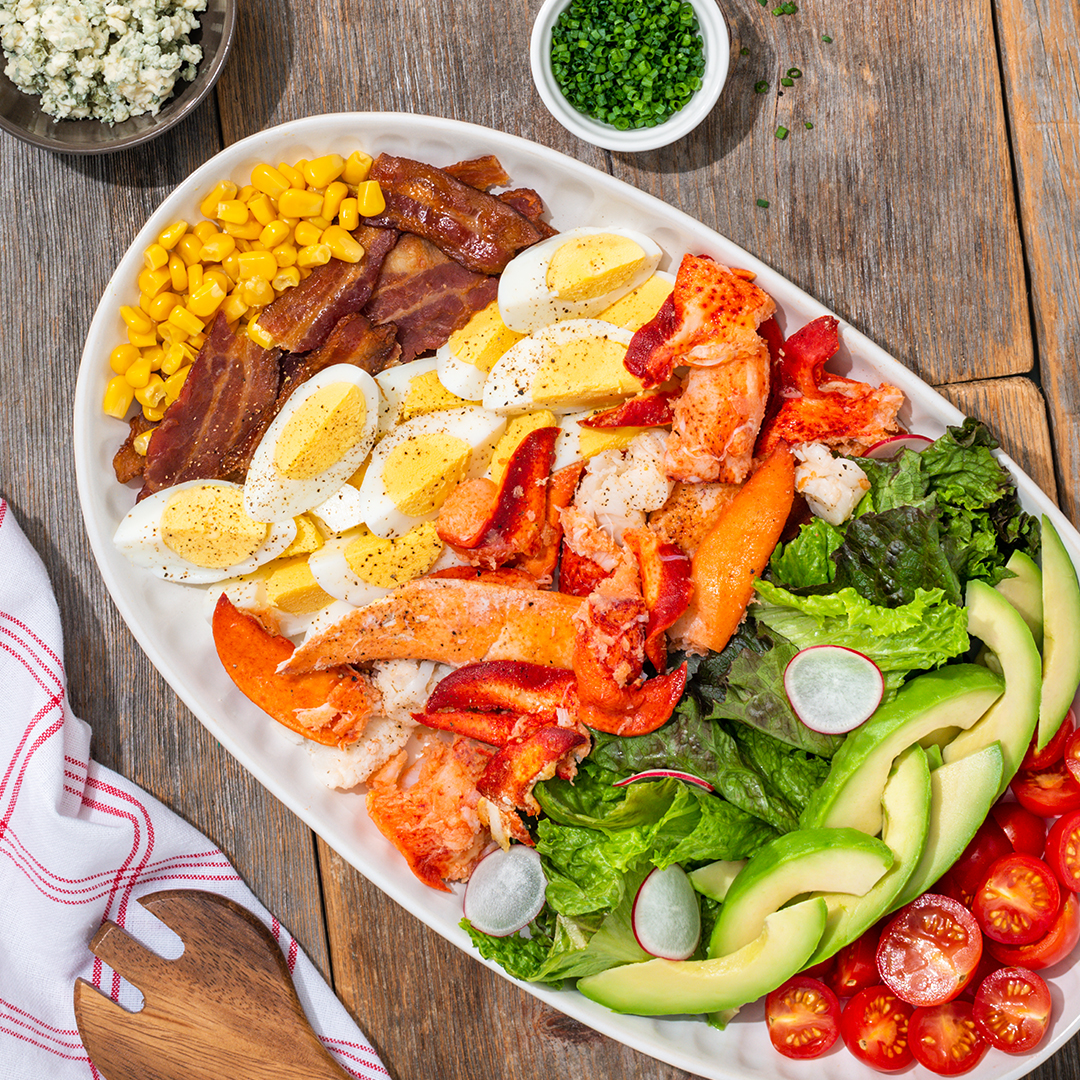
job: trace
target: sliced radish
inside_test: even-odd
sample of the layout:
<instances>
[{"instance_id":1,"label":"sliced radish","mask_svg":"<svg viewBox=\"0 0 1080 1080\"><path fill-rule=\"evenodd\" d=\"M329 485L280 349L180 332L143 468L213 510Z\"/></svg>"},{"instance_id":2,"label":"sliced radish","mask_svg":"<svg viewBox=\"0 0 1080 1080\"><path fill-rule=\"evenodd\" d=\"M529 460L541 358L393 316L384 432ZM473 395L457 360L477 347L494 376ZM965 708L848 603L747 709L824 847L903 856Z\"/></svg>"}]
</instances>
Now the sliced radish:
<instances>
[{"instance_id":1,"label":"sliced radish","mask_svg":"<svg viewBox=\"0 0 1080 1080\"><path fill-rule=\"evenodd\" d=\"M699 786L710 792L714 792L715 788L712 784L700 777L679 770L669 769L649 769L614 782L614 786L625 786L639 780L652 779L675 778Z\"/></svg>"},{"instance_id":2,"label":"sliced radish","mask_svg":"<svg viewBox=\"0 0 1080 1080\"><path fill-rule=\"evenodd\" d=\"M544 905L547 881L542 869L540 857L534 849L516 843L507 850L497 849L481 859L474 869L466 887L463 904L463 913L475 929L495 937L508 936L520 930L535 918Z\"/></svg>"},{"instance_id":3,"label":"sliced radish","mask_svg":"<svg viewBox=\"0 0 1080 1080\"><path fill-rule=\"evenodd\" d=\"M677 863L663 870L655 869L647 876L637 892L632 909L632 927L639 946L651 955L670 960L682 960L691 956L699 943L701 931L700 910L696 894L687 875Z\"/></svg>"},{"instance_id":4,"label":"sliced radish","mask_svg":"<svg viewBox=\"0 0 1080 1080\"><path fill-rule=\"evenodd\" d=\"M866 452L865 457L877 460L885 460L893 458L903 449L909 449L918 452L924 449L934 441L930 438L915 434L908 433L890 437L875 444Z\"/></svg>"},{"instance_id":5,"label":"sliced radish","mask_svg":"<svg viewBox=\"0 0 1080 1080\"><path fill-rule=\"evenodd\" d=\"M820 645L801 650L789 661L784 674L784 686L789 701L798 718L809 728L822 734L842 734L860 725L871 716L880 703L885 688L881 671L873 661L863 654L849 648L831 645Z\"/></svg>"}]
</instances>

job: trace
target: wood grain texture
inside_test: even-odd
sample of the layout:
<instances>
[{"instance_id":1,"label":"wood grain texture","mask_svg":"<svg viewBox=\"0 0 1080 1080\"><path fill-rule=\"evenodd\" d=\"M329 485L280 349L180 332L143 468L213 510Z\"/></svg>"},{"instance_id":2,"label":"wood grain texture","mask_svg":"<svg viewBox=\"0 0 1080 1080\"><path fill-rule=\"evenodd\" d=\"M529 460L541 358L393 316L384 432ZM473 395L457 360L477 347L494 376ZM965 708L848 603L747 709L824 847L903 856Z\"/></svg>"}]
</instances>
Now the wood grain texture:
<instances>
[{"instance_id":1,"label":"wood grain texture","mask_svg":"<svg viewBox=\"0 0 1080 1080\"><path fill-rule=\"evenodd\" d=\"M1047 397L1057 459L1057 475L1063 491L1062 508L1074 523L1080 522L1080 372L1080 214L1080 62L1076 48L1080 35L1080 8L1075 3L1052 4L1035 0L995 0L1011 135L1039 353L1039 375Z\"/></svg>"}]
</instances>

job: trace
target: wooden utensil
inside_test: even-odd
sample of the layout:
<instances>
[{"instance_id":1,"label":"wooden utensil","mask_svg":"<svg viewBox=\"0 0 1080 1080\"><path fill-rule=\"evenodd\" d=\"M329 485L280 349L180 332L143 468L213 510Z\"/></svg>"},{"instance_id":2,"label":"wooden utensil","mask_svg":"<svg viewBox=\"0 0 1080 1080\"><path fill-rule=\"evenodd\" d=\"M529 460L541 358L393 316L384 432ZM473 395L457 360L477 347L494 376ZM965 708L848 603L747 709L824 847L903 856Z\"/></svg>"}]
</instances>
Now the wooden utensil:
<instances>
[{"instance_id":1,"label":"wooden utensil","mask_svg":"<svg viewBox=\"0 0 1080 1080\"><path fill-rule=\"evenodd\" d=\"M93 1063L108 1080L340 1080L349 1076L335 1061L312 1030L303 1011L282 952L266 927L247 910L222 895L194 890L167 890L141 898L138 902L182 938L185 953L174 961L160 958L111 921L103 924L90 943L91 951L140 990L146 1001L140 1013L129 1013L82 978L75 981L74 1002L78 1030Z\"/></svg>"}]
</instances>

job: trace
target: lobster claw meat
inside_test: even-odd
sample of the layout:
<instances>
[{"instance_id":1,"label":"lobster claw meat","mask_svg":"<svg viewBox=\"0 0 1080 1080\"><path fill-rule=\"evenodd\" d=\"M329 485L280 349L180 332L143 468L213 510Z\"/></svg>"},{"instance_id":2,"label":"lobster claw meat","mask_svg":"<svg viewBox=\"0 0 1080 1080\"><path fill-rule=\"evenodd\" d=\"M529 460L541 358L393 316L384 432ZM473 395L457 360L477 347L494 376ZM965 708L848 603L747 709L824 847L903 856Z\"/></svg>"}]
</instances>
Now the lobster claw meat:
<instances>
[{"instance_id":1,"label":"lobster claw meat","mask_svg":"<svg viewBox=\"0 0 1080 1080\"><path fill-rule=\"evenodd\" d=\"M540 714L554 718L556 709L565 705L567 695L574 685L575 677L572 671L523 661L502 660L469 664L457 669L442 679L429 696L426 708L428 713L444 710L505 710L516 713Z\"/></svg>"},{"instance_id":2,"label":"lobster claw meat","mask_svg":"<svg viewBox=\"0 0 1080 1080\"><path fill-rule=\"evenodd\" d=\"M642 594L649 613L645 634L645 654L658 673L663 673L667 663L666 632L686 610L692 594L691 560L676 544L663 542L657 534L647 528L624 530L623 542L636 556L641 580Z\"/></svg>"},{"instance_id":3,"label":"lobster claw meat","mask_svg":"<svg viewBox=\"0 0 1080 1080\"><path fill-rule=\"evenodd\" d=\"M457 709L439 711L413 712L412 717L416 722L433 729L465 736L492 746L501 747L508 743L520 718L516 713Z\"/></svg>"},{"instance_id":4,"label":"lobster claw meat","mask_svg":"<svg viewBox=\"0 0 1080 1080\"><path fill-rule=\"evenodd\" d=\"M599 582L609 576L609 572L594 560L577 552L563 540L560 565L559 590L567 594L586 598L596 587Z\"/></svg>"},{"instance_id":5,"label":"lobster claw meat","mask_svg":"<svg viewBox=\"0 0 1080 1080\"><path fill-rule=\"evenodd\" d=\"M360 671L349 665L341 665L322 671L297 674L277 672L277 667L294 653L294 645L286 638L269 633L255 617L238 609L223 593L215 606L212 622L213 636L218 655L225 669L242 693L279 723L313 741L324 745L344 747L357 742L379 702L379 694Z\"/></svg>"},{"instance_id":6,"label":"lobster claw meat","mask_svg":"<svg viewBox=\"0 0 1080 1080\"><path fill-rule=\"evenodd\" d=\"M687 669L685 663L671 672L648 680L640 687L629 694L622 709L606 709L591 703L582 702L576 713L576 718L588 728L621 736L637 736L651 733L668 721L682 696L686 685Z\"/></svg>"},{"instance_id":7,"label":"lobster claw meat","mask_svg":"<svg viewBox=\"0 0 1080 1080\"><path fill-rule=\"evenodd\" d=\"M584 461L578 461L564 467L550 477L547 487L545 522L542 527L540 545L534 554L522 557L517 563L521 570L531 574L538 581L550 584L559 561L559 554L563 536L562 511L569 506L574 496L584 468Z\"/></svg>"},{"instance_id":8,"label":"lobster claw meat","mask_svg":"<svg viewBox=\"0 0 1080 1080\"><path fill-rule=\"evenodd\" d=\"M587 428L605 429L623 427L655 427L671 425L673 418L672 400L678 396L678 391L659 391L639 395L629 398L617 406L597 413L581 420L580 425Z\"/></svg>"}]
</instances>

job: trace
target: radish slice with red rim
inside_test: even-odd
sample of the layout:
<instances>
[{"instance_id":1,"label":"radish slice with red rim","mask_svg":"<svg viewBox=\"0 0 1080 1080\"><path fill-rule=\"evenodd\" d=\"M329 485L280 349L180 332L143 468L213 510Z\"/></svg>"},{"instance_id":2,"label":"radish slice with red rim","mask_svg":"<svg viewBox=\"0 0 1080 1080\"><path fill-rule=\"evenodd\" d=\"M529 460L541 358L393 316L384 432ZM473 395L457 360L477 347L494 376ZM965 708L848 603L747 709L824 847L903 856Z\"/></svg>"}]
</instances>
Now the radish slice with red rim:
<instances>
[{"instance_id":1,"label":"radish slice with red rim","mask_svg":"<svg viewBox=\"0 0 1080 1080\"><path fill-rule=\"evenodd\" d=\"M701 932L700 909L696 893L685 871L676 863L663 870L653 869L639 888L634 901L631 920L636 940L643 950L653 956L671 960L683 960L692 955L698 944Z\"/></svg>"},{"instance_id":2,"label":"radish slice with red rim","mask_svg":"<svg viewBox=\"0 0 1080 1080\"><path fill-rule=\"evenodd\" d=\"M933 442L929 437L907 433L890 437L875 444L866 452L865 457L876 460L887 460L893 458L903 449L909 449L916 452L923 450Z\"/></svg>"},{"instance_id":3,"label":"radish slice with red rim","mask_svg":"<svg viewBox=\"0 0 1080 1080\"><path fill-rule=\"evenodd\" d=\"M508 850L496 849L479 861L467 883L463 904L463 913L474 928L491 936L504 937L516 933L531 922L543 908L547 883L538 853L526 845L514 844Z\"/></svg>"},{"instance_id":4,"label":"radish slice with red rim","mask_svg":"<svg viewBox=\"0 0 1080 1080\"><path fill-rule=\"evenodd\" d=\"M688 783L696 785L710 792L715 792L714 786L703 778L679 770L669 769L651 769L639 772L614 782L614 786L622 787L640 780L672 778L678 779Z\"/></svg>"},{"instance_id":5,"label":"radish slice with red rim","mask_svg":"<svg viewBox=\"0 0 1080 1080\"><path fill-rule=\"evenodd\" d=\"M871 659L856 650L834 645L821 645L803 649L790 660L784 672L784 688L792 708L800 720L814 731L825 734L843 734L865 722L880 704L885 689L881 671Z\"/></svg>"}]
</instances>

